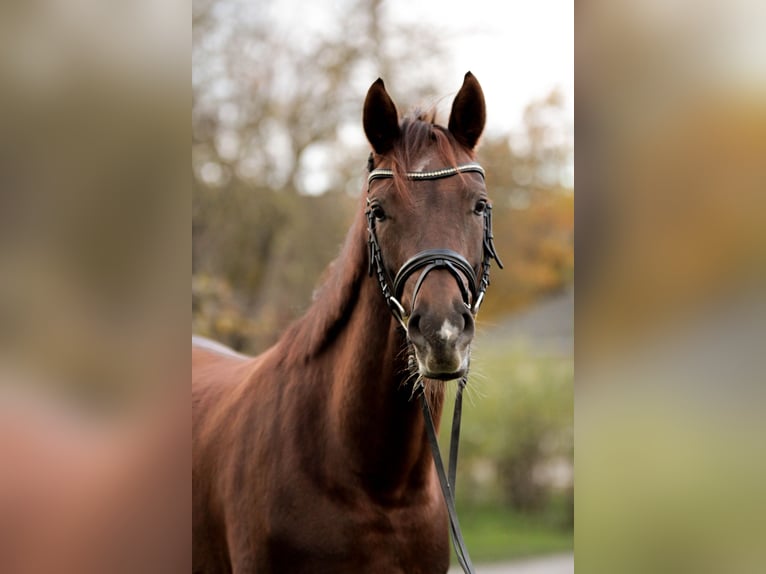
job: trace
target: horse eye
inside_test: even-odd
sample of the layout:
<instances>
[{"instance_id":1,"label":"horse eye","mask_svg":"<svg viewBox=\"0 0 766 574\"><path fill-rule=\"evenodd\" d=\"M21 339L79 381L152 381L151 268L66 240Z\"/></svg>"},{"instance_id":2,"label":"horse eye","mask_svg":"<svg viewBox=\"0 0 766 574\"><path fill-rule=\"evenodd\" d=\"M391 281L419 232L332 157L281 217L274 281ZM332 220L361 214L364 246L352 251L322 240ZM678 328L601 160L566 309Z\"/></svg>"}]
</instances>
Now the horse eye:
<instances>
[{"instance_id":1,"label":"horse eye","mask_svg":"<svg viewBox=\"0 0 766 574\"><path fill-rule=\"evenodd\" d=\"M376 204L371 206L370 208L373 215L378 221L383 221L386 217L385 212L381 206Z\"/></svg>"},{"instance_id":2,"label":"horse eye","mask_svg":"<svg viewBox=\"0 0 766 574\"><path fill-rule=\"evenodd\" d=\"M483 214L487 207L487 201L482 199L477 202L474 208L474 212L477 214Z\"/></svg>"}]
</instances>

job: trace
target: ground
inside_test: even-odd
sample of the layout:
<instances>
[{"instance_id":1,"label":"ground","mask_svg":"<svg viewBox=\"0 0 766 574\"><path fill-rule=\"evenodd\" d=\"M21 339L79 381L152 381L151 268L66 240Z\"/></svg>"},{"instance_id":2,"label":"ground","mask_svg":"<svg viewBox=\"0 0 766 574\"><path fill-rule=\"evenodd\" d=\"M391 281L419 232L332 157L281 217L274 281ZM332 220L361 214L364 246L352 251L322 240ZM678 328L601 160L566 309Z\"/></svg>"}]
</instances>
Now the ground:
<instances>
[{"instance_id":1,"label":"ground","mask_svg":"<svg viewBox=\"0 0 766 574\"><path fill-rule=\"evenodd\" d=\"M476 570L477 574L574 574L574 558L573 554L558 555L528 559L510 562L482 565L476 565ZM449 574L459 574L463 571L457 566L450 569Z\"/></svg>"}]
</instances>

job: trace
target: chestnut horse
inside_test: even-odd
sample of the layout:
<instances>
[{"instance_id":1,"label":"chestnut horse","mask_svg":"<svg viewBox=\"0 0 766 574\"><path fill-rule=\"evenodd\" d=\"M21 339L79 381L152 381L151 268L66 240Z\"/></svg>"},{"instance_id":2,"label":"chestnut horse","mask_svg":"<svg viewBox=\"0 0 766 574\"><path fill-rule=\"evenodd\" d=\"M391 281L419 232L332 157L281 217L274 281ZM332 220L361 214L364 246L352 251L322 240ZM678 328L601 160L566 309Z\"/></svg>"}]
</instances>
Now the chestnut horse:
<instances>
[{"instance_id":1,"label":"chestnut horse","mask_svg":"<svg viewBox=\"0 0 766 574\"><path fill-rule=\"evenodd\" d=\"M425 392L437 425L442 411L445 381L464 378L468 370L475 314L488 282L489 259L495 257L488 228L490 206L482 172L472 153L485 124L485 102L479 82L468 72L453 103L447 128L435 124L431 114L401 119L381 80L371 85L364 104L363 127L372 148L367 186L340 255L331 266L312 306L267 352L251 359L212 344L193 345L193 572L202 574L445 573L449 565L449 523L421 410L413 396L413 385L425 381Z\"/></svg>"}]
</instances>

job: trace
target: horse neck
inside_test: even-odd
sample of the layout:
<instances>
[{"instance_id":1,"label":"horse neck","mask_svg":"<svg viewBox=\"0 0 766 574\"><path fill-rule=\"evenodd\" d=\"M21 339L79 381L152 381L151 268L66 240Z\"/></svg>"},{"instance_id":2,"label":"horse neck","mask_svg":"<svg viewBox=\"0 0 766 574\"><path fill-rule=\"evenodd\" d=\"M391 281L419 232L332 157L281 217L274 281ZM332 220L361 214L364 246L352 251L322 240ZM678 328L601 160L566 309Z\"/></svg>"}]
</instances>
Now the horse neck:
<instances>
[{"instance_id":1,"label":"horse neck","mask_svg":"<svg viewBox=\"0 0 766 574\"><path fill-rule=\"evenodd\" d=\"M416 377L410 374L407 364L406 340L403 333L393 320L375 280L369 277L362 287L358 304L350 319L347 331L338 339L336 351L336 378L332 383L332 399L329 406L331 419L339 422L338 431L351 467L369 489L392 497L411 492L425 485L432 467L429 447L419 401L412 392ZM440 419L443 393L438 390L432 400L435 417Z\"/></svg>"},{"instance_id":2,"label":"horse neck","mask_svg":"<svg viewBox=\"0 0 766 574\"><path fill-rule=\"evenodd\" d=\"M363 483L367 490L387 498L396 498L416 491L427 483L433 465L419 401L411 395L414 378L409 372L405 335L393 320L375 279L367 276L366 229L363 218L352 226L340 257L331 267L330 275L320 290L319 297L308 313L304 324L291 337L293 349L301 348L302 335L311 334L304 342L309 352L302 357L306 369L314 374L305 395L308 400L325 400L324 439L334 446L327 449L326 462L329 476L337 475L339 469L345 469ZM440 386L428 392L437 425L441 415L443 392Z\"/></svg>"}]
</instances>

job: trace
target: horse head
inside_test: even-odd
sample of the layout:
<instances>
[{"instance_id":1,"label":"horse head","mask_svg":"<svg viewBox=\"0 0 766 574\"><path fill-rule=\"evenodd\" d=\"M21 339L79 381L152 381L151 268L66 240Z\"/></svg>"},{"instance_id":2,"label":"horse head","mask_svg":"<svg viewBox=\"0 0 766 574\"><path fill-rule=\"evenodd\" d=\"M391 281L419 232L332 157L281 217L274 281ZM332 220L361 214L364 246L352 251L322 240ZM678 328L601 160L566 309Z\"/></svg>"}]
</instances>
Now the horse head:
<instances>
[{"instance_id":1,"label":"horse head","mask_svg":"<svg viewBox=\"0 0 766 574\"><path fill-rule=\"evenodd\" d=\"M490 259L497 259L492 242L490 206L482 168L474 161L474 149L485 125L485 104L482 89L476 79L469 71L453 103L447 127L434 124L433 114L400 119L395 105L380 78L370 87L364 104L363 123L366 136L372 147L367 195L370 273L377 276L384 297L394 317L406 331L421 377L448 380L466 376L469 367L470 347L475 332L475 316L488 283Z\"/></svg>"}]
</instances>

